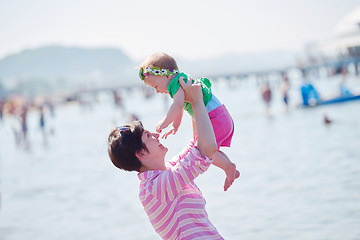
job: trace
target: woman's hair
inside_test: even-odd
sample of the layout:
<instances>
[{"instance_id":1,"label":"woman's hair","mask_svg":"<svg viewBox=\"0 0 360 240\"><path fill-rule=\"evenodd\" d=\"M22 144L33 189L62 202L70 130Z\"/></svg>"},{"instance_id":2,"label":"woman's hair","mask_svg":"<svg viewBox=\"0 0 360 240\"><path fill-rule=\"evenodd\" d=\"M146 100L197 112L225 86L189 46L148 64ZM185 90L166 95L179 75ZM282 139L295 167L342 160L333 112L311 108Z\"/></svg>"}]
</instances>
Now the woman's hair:
<instances>
[{"instance_id":1,"label":"woman's hair","mask_svg":"<svg viewBox=\"0 0 360 240\"><path fill-rule=\"evenodd\" d=\"M113 129L109 135L108 140L108 153L111 160L114 165L119 168L128 171L136 171L140 172L140 169L142 165L139 159L137 158L136 153L138 153L142 150L148 151L147 147L142 141L142 137L144 130L142 123L139 121L134 121L122 127L129 127L129 129L119 131L118 128Z\"/></svg>"},{"instance_id":2,"label":"woman's hair","mask_svg":"<svg viewBox=\"0 0 360 240\"><path fill-rule=\"evenodd\" d=\"M169 55L165 53L155 53L151 55L145 60L145 61L141 63L140 68L151 67L158 67L166 69L178 69L177 63L176 62L174 58Z\"/></svg>"}]
</instances>

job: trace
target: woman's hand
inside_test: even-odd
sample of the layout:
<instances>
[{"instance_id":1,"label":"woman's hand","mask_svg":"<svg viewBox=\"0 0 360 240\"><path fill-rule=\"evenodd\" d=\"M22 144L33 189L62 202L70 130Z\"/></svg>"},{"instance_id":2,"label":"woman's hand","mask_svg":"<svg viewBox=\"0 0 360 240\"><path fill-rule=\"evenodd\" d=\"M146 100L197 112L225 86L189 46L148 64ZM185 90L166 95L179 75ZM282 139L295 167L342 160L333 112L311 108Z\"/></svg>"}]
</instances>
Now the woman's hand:
<instances>
[{"instance_id":1,"label":"woman's hand","mask_svg":"<svg viewBox=\"0 0 360 240\"><path fill-rule=\"evenodd\" d=\"M202 101L202 94L201 85L199 81L197 80L195 80L193 84L191 80L189 80L185 83L183 79L184 79L184 77L180 77L179 80L179 82L185 93L185 101L191 103L189 104L193 104L199 101Z\"/></svg>"}]
</instances>

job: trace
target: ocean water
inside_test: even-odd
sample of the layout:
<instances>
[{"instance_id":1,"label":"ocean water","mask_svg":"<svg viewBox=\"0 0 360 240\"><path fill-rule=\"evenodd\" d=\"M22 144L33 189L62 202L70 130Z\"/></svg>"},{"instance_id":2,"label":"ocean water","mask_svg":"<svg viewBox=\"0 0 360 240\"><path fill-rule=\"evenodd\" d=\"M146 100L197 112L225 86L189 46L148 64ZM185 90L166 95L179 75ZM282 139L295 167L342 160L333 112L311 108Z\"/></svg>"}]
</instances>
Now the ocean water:
<instances>
[{"instance_id":1,"label":"ocean water","mask_svg":"<svg viewBox=\"0 0 360 240\"><path fill-rule=\"evenodd\" d=\"M297 108L300 98L298 81L291 81L290 108L286 111L280 97L276 81L272 82L273 98L270 116L265 114L258 87L253 81L233 82L230 87L226 82L214 82L214 92L227 107L235 120L235 133L231 147L223 149L237 166L241 173L240 177L227 192L223 191L224 173L213 166L195 180L207 202L207 209L210 219L225 239L277 240L282 239L302 240L306 239L347 240L360 239L360 101L351 102L308 109ZM115 107L111 94L101 93L91 107L84 108L73 103L55 108L55 117L46 116L47 130L53 129L45 142L38 126L38 112L29 112L29 142L27 146L15 144L13 129L18 127L18 120L7 118L0 122L0 179L1 183L0 240L15 240L34 239L38 240L119 239L129 240L160 239L152 228L138 198L138 179L136 173L123 172L113 166L107 156L107 135L113 127L128 122L128 112L137 114L147 129L154 131L154 126L163 116L170 103L167 97L160 94L146 100L140 91L122 92L125 107L125 111ZM185 115L182 124L177 134L161 142L169 148L167 159L171 158L187 144L191 136L191 118ZM324 95L334 93L339 82L338 77L330 80L318 80L314 83ZM360 87L360 78L351 77L347 83L353 89ZM329 126L323 123L324 112L333 122Z\"/></svg>"}]
</instances>

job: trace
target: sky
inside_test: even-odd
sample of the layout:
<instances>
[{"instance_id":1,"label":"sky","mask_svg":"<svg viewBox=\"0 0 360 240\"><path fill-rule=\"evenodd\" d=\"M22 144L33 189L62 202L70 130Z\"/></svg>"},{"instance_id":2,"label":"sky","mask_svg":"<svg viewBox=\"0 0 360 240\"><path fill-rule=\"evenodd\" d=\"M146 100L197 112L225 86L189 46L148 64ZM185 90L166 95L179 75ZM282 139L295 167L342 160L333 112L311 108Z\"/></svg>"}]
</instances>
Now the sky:
<instances>
[{"instance_id":1,"label":"sky","mask_svg":"<svg viewBox=\"0 0 360 240\"><path fill-rule=\"evenodd\" d=\"M188 60L198 60L230 54L255 53L278 51L302 51L306 44L328 39L334 36L336 26L344 16L360 5L359 0L213 0L184 0L180 1L162 0L150 1L146 0L32 0L0 0L0 59L8 55L17 53L25 49L31 49L51 45L57 45L94 48L103 47L112 47L119 48L134 60L140 60L155 52L166 52L170 55Z\"/></svg>"}]
</instances>

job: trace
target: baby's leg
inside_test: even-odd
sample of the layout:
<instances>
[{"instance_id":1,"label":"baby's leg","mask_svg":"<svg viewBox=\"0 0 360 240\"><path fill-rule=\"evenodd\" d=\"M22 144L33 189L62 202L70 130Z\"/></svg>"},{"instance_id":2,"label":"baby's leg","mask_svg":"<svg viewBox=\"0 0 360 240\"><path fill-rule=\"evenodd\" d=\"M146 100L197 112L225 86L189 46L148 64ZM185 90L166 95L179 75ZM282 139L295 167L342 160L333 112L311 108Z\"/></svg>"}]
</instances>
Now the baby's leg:
<instances>
[{"instance_id":1,"label":"baby's leg","mask_svg":"<svg viewBox=\"0 0 360 240\"><path fill-rule=\"evenodd\" d=\"M231 186L235 179L239 177L240 176L240 172L237 170L236 169L236 165L230 161L230 160L225 153L219 150L213 155L213 164L218 167L225 171L226 175L226 177L224 185L224 191L228 191L226 190Z\"/></svg>"}]
</instances>

